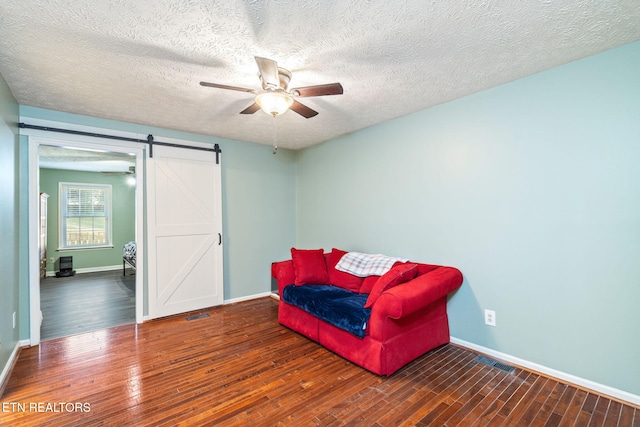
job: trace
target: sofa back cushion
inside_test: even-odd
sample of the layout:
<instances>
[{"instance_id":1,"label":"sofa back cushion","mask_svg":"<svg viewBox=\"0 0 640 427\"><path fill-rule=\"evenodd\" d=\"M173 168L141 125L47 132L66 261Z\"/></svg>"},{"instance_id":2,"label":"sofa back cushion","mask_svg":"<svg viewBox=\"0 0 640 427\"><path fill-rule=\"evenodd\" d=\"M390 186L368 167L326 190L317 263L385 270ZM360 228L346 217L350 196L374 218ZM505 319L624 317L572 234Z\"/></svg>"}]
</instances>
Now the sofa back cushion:
<instances>
[{"instance_id":1,"label":"sofa back cushion","mask_svg":"<svg viewBox=\"0 0 640 427\"><path fill-rule=\"evenodd\" d=\"M404 263L394 267L378 279L370 293L364 306L366 308L370 308L384 291L413 279L418 275L418 265L414 263Z\"/></svg>"},{"instance_id":2,"label":"sofa back cushion","mask_svg":"<svg viewBox=\"0 0 640 427\"><path fill-rule=\"evenodd\" d=\"M297 286L320 284L329 284L330 280L325 261L324 249L310 250L304 250L291 248L291 252L295 276L295 280L294 284Z\"/></svg>"},{"instance_id":3,"label":"sofa back cushion","mask_svg":"<svg viewBox=\"0 0 640 427\"><path fill-rule=\"evenodd\" d=\"M365 277L358 293L365 294L370 294L374 286L378 280L381 276L377 275L374 275ZM405 264L401 262L396 262L393 266L394 267ZM422 274L420 271L420 264L418 264L418 275Z\"/></svg>"},{"instance_id":4,"label":"sofa back cushion","mask_svg":"<svg viewBox=\"0 0 640 427\"><path fill-rule=\"evenodd\" d=\"M359 292L361 286L364 280L365 279L339 270L335 268L340 260L347 252L339 249L333 248L327 259L327 268L331 284L354 292Z\"/></svg>"},{"instance_id":5,"label":"sofa back cushion","mask_svg":"<svg viewBox=\"0 0 640 427\"><path fill-rule=\"evenodd\" d=\"M381 276L373 275L365 278L364 278L363 282L359 291L359 293L364 294L370 294L375 284Z\"/></svg>"}]
</instances>

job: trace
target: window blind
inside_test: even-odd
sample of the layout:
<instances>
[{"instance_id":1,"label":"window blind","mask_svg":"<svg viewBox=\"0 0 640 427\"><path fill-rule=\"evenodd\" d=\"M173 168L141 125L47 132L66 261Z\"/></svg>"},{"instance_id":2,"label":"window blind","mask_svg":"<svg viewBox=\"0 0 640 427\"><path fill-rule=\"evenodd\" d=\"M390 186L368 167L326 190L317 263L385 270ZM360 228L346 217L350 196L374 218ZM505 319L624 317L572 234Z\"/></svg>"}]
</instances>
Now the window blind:
<instances>
[{"instance_id":1,"label":"window blind","mask_svg":"<svg viewBox=\"0 0 640 427\"><path fill-rule=\"evenodd\" d=\"M90 247L111 246L111 185L92 184L60 183L60 247L68 249Z\"/></svg>"}]
</instances>

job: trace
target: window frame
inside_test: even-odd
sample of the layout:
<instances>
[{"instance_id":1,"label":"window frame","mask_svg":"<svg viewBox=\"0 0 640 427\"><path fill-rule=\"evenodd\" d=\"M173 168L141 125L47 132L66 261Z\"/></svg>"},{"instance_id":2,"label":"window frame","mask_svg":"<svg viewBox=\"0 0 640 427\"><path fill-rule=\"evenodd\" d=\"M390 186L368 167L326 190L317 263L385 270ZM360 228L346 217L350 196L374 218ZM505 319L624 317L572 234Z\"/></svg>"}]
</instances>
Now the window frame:
<instances>
[{"instance_id":1,"label":"window frame","mask_svg":"<svg viewBox=\"0 0 640 427\"><path fill-rule=\"evenodd\" d=\"M112 198L113 192L112 185L108 184L87 183L65 182L59 182L58 189L58 251L83 250L113 248L113 233ZM65 220L74 216L66 215L68 204L68 199L67 195L69 189L90 190L97 190L104 191L104 216L97 216L97 218L105 218L105 238L106 242L95 244L87 244L69 245L67 239L67 234ZM87 218L87 216L81 216L76 216L82 218Z\"/></svg>"}]
</instances>

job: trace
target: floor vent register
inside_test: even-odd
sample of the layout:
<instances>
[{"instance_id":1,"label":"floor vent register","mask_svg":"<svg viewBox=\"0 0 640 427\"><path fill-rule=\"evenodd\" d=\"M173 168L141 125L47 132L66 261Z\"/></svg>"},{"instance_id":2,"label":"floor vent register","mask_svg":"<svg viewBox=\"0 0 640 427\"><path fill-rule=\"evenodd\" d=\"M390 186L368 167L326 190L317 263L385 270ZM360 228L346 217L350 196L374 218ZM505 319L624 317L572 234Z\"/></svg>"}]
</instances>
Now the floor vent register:
<instances>
[{"instance_id":1,"label":"floor vent register","mask_svg":"<svg viewBox=\"0 0 640 427\"><path fill-rule=\"evenodd\" d=\"M186 316L186 321L190 321L198 319L210 317L210 314L208 313L203 313L195 315L187 317Z\"/></svg>"},{"instance_id":2,"label":"floor vent register","mask_svg":"<svg viewBox=\"0 0 640 427\"><path fill-rule=\"evenodd\" d=\"M479 363L483 363L484 364L498 369L508 373L512 373L515 371L515 367L505 364L493 359L484 356L478 355L474 360Z\"/></svg>"}]
</instances>

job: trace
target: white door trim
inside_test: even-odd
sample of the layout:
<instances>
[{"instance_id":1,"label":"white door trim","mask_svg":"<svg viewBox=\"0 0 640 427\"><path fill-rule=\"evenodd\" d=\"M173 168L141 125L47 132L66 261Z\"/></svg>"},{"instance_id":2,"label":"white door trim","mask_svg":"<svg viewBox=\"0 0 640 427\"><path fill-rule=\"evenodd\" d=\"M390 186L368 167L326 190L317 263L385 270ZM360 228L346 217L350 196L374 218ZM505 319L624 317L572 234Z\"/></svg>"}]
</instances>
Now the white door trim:
<instances>
[{"instance_id":1,"label":"white door trim","mask_svg":"<svg viewBox=\"0 0 640 427\"><path fill-rule=\"evenodd\" d=\"M144 242L144 190L144 148L139 144L131 142L68 134L62 136L52 137L49 132L22 129L20 134L29 136L29 230L28 234L29 248L29 291L30 345L36 345L40 343L40 328L42 320L40 306L40 291L38 237L39 175L39 145L48 145L78 148L101 149L113 152L132 153L136 155L136 170L141 172L136 175L136 215L135 238L136 242ZM136 323L143 323L144 295L144 276L145 244L139 244L137 248L136 295ZM104 133L115 134L113 131L103 130ZM80 129L74 126L74 131Z\"/></svg>"}]
</instances>

